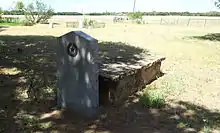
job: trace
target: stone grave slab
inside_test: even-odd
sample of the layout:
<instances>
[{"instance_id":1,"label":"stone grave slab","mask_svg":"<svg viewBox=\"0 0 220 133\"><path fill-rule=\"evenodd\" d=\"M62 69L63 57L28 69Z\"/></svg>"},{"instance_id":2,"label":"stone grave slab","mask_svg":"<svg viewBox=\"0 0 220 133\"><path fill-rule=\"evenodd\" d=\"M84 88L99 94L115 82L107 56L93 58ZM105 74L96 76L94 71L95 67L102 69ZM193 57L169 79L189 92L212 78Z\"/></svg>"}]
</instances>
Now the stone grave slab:
<instances>
[{"instance_id":1,"label":"stone grave slab","mask_svg":"<svg viewBox=\"0 0 220 133\"><path fill-rule=\"evenodd\" d=\"M142 89L147 85L162 75L161 68L161 63L165 60L165 56L158 55L147 50L132 46L128 44L125 44L121 42L104 42L100 43L99 62L99 76L100 102L102 105L109 104L115 104L120 103L136 92Z\"/></svg>"}]
</instances>

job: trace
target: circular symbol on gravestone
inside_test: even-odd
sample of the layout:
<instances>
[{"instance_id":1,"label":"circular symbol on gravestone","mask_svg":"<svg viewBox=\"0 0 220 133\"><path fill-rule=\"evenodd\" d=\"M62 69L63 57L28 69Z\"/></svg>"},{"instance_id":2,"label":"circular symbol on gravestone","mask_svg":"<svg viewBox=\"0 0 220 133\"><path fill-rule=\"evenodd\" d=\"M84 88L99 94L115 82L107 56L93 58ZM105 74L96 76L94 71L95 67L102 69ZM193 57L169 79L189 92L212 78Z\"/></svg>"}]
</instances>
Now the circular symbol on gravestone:
<instances>
[{"instance_id":1,"label":"circular symbol on gravestone","mask_svg":"<svg viewBox=\"0 0 220 133\"><path fill-rule=\"evenodd\" d=\"M75 57L78 53L78 49L75 43L69 43L67 47L67 52L70 56Z\"/></svg>"}]
</instances>

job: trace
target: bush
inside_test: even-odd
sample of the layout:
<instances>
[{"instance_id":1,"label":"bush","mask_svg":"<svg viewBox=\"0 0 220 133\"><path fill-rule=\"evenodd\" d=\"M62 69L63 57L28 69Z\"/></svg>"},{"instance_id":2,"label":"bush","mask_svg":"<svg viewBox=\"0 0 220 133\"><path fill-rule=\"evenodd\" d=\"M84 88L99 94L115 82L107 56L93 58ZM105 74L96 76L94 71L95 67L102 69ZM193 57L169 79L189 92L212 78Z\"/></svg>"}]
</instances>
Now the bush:
<instances>
[{"instance_id":1,"label":"bush","mask_svg":"<svg viewBox=\"0 0 220 133\"><path fill-rule=\"evenodd\" d=\"M70 16L75 15L84 15L82 13L76 12L57 12L53 14L56 15L72 15Z\"/></svg>"},{"instance_id":2,"label":"bush","mask_svg":"<svg viewBox=\"0 0 220 133\"><path fill-rule=\"evenodd\" d=\"M96 21L94 20L85 19L84 22L83 26L84 25L86 27L93 26L94 25Z\"/></svg>"},{"instance_id":3,"label":"bush","mask_svg":"<svg viewBox=\"0 0 220 133\"><path fill-rule=\"evenodd\" d=\"M0 20L1 20L3 13L3 11L1 7L0 8Z\"/></svg>"},{"instance_id":4,"label":"bush","mask_svg":"<svg viewBox=\"0 0 220 133\"><path fill-rule=\"evenodd\" d=\"M153 91L148 91L143 94L140 98L140 102L144 107L153 108L161 108L165 106L165 98L163 94L162 93L155 90L151 90Z\"/></svg>"},{"instance_id":5,"label":"bush","mask_svg":"<svg viewBox=\"0 0 220 133\"><path fill-rule=\"evenodd\" d=\"M134 13L129 13L128 16L131 20L142 19L144 14L141 12L136 12Z\"/></svg>"},{"instance_id":6,"label":"bush","mask_svg":"<svg viewBox=\"0 0 220 133\"><path fill-rule=\"evenodd\" d=\"M103 23L101 23L94 20L86 19L84 20L84 24L83 24L85 28L91 27L94 28L104 28L105 27L105 23L101 22Z\"/></svg>"},{"instance_id":7,"label":"bush","mask_svg":"<svg viewBox=\"0 0 220 133\"><path fill-rule=\"evenodd\" d=\"M134 20L135 23L140 24L145 24L145 21L140 19L136 19L138 20Z\"/></svg>"}]
</instances>

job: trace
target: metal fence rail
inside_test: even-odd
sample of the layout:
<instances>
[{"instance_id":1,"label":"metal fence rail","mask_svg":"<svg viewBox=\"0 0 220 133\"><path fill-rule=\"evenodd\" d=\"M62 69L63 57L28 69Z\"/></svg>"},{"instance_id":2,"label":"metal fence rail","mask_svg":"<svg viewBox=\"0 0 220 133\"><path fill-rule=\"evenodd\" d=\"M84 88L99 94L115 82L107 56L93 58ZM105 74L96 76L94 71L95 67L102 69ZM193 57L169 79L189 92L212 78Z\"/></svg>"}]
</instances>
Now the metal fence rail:
<instances>
[{"instance_id":1,"label":"metal fence rail","mask_svg":"<svg viewBox=\"0 0 220 133\"><path fill-rule=\"evenodd\" d=\"M165 18L161 18L156 20L151 20L149 19L145 20L146 23L151 24L169 25L177 25L192 26L204 26L202 27L211 26L215 26L220 25L220 19L205 19L189 18L171 18L173 19Z\"/></svg>"}]
</instances>

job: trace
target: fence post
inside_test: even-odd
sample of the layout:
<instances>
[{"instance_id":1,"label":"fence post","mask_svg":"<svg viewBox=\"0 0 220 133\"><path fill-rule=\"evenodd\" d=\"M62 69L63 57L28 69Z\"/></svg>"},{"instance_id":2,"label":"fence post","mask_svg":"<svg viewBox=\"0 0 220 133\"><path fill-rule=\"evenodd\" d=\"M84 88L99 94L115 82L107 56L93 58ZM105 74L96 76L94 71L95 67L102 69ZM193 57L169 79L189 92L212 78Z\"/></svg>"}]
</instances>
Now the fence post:
<instances>
[{"instance_id":1,"label":"fence post","mask_svg":"<svg viewBox=\"0 0 220 133\"><path fill-rule=\"evenodd\" d=\"M205 28L207 21L207 19L205 19L204 26Z\"/></svg>"},{"instance_id":2,"label":"fence post","mask_svg":"<svg viewBox=\"0 0 220 133\"><path fill-rule=\"evenodd\" d=\"M160 26L162 23L162 19L161 17Z\"/></svg>"},{"instance_id":3,"label":"fence post","mask_svg":"<svg viewBox=\"0 0 220 133\"><path fill-rule=\"evenodd\" d=\"M189 18L187 25L188 27L190 24L191 19Z\"/></svg>"},{"instance_id":4,"label":"fence post","mask_svg":"<svg viewBox=\"0 0 220 133\"><path fill-rule=\"evenodd\" d=\"M179 16L176 22L177 26L179 22L179 21Z\"/></svg>"},{"instance_id":5,"label":"fence post","mask_svg":"<svg viewBox=\"0 0 220 133\"><path fill-rule=\"evenodd\" d=\"M190 23L190 21L192 19L189 18L187 25L188 27Z\"/></svg>"}]
</instances>

